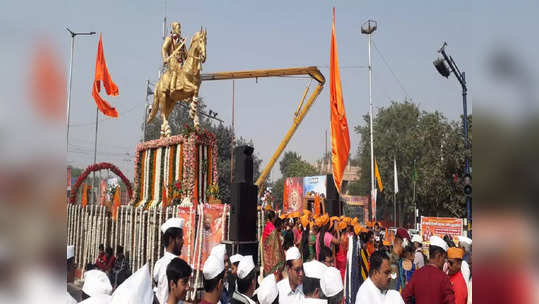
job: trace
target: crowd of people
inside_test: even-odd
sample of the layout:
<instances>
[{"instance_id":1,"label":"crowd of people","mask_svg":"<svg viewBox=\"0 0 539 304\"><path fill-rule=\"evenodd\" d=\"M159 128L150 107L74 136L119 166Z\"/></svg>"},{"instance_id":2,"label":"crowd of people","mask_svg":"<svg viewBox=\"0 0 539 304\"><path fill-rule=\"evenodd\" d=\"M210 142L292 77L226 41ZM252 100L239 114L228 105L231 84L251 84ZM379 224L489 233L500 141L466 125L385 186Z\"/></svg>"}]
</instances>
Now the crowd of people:
<instances>
[{"instance_id":1,"label":"crowd of people","mask_svg":"<svg viewBox=\"0 0 539 304\"><path fill-rule=\"evenodd\" d=\"M472 278L471 273L471 239L463 237L454 238L433 236L427 241L417 234L411 236L406 229L399 228L391 240L378 222L371 227L363 227L356 218L342 217L331 217L326 214L314 216L308 211L279 215L269 208L265 211L266 221L260 240L261 266L252 255L229 254L224 243L213 247L201 270L203 292L195 297L198 303L207 304L243 304L344 303L356 304L371 303L447 303L464 304L471 303ZM183 218L170 218L160 227L163 237L164 254L154 265L151 280L148 264L122 282L110 276L110 268L100 268L110 263L111 256L100 245L100 253L95 265L96 269L86 271L80 299L68 288L68 303L84 302L89 303L153 303L166 304L186 303L188 293L196 293L197 289L193 284L194 271L188 263L179 257L183 244ZM69 273L73 268L73 250L68 247L68 283L73 281L73 275ZM129 292L133 287L140 296L136 300L129 302Z\"/></svg>"}]
</instances>

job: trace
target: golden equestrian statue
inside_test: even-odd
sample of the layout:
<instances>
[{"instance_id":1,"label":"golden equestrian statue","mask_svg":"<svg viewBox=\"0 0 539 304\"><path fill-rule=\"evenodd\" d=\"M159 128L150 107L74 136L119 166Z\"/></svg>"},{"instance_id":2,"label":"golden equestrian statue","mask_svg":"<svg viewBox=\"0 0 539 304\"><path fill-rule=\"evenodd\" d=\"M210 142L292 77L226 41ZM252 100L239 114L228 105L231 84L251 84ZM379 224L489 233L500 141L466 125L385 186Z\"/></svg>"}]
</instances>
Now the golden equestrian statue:
<instances>
[{"instance_id":1,"label":"golden equestrian statue","mask_svg":"<svg viewBox=\"0 0 539 304\"><path fill-rule=\"evenodd\" d=\"M197 113L198 95L201 82L201 78L200 73L206 58L206 41L207 31L203 29L193 35L187 55L183 62L182 52L185 41L180 39L179 23L174 22L172 26L172 35L167 38L163 45L163 56L169 56L163 60L168 66L167 70L160 78L155 87L154 94L154 99L151 112L146 123L150 123L157 113L158 107L160 111L162 119L161 132L161 137L168 137L172 134L168 122L168 118L176 102L181 101L190 102L189 116L193 121L195 129L199 131L199 118ZM172 47L172 53L168 55L164 48L169 48L167 41Z\"/></svg>"}]
</instances>

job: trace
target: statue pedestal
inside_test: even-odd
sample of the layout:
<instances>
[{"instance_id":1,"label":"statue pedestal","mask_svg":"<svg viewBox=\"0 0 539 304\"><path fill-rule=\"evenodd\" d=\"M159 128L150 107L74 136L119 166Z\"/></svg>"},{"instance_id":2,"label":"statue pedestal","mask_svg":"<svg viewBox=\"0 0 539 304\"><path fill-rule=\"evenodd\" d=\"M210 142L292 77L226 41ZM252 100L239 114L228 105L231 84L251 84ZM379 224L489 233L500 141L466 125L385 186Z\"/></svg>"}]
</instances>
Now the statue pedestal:
<instances>
[{"instance_id":1,"label":"statue pedestal","mask_svg":"<svg viewBox=\"0 0 539 304\"><path fill-rule=\"evenodd\" d=\"M172 194L169 185L181 184L181 200L188 196L195 208L198 203L207 203L209 198L205 194L211 184L217 184L218 179L217 166L217 146L214 134L206 131L198 133L191 133L187 136L179 135L140 143L136 148L135 171L135 184L132 204L137 207L150 208L161 207L165 197L170 205L172 201Z\"/></svg>"}]
</instances>

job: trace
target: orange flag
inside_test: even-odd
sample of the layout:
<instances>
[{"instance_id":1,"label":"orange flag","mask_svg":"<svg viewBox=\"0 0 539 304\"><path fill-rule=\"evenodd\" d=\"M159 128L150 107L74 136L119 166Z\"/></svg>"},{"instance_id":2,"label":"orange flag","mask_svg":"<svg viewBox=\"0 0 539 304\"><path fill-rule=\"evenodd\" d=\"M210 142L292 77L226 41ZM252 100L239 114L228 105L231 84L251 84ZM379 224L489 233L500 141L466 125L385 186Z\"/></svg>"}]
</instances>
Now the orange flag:
<instances>
[{"instance_id":1,"label":"orange flag","mask_svg":"<svg viewBox=\"0 0 539 304\"><path fill-rule=\"evenodd\" d=\"M65 121L66 93L66 87L65 70L58 55L52 46L46 40L42 40L34 45L31 49L32 51L29 78L29 89L31 100L34 101L35 108L40 116L48 121L52 122Z\"/></svg>"},{"instance_id":2,"label":"orange flag","mask_svg":"<svg viewBox=\"0 0 539 304\"><path fill-rule=\"evenodd\" d=\"M118 209L121 204L120 199L120 191L121 193L120 187L117 187L117 188L114 194L112 209L112 219L115 220L117 219L117 215Z\"/></svg>"},{"instance_id":3,"label":"orange flag","mask_svg":"<svg viewBox=\"0 0 539 304\"><path fill-rule=\"evenodd\" d=\"M86 183L83 183L82 192L81 204L83 208L85 208L88 202L87 194L88 188Z\"/></svg>"},{"instance_id":4,"label":"orange flag","mask_svg":"<svg viewBox=\"0 0 539 304\"><path fill-rule=\"evenodd\" d=\"M163 182L162 189L162 207L165 208L168 206L167 190Z\"/></svg>"},{"instance_id":5,"label":"orange flag","mask_svg":"<svg viewBox=\"0 0 539 304\"><path fill-rule=\"evenodd\" d=\"M336 188L340 193L343 174L348 161L350 146L350 139L343 98L338 63L338 55L335 30L335 8L333 8L333 16L331 40L330 59L330 97L331 119L331 132L332 158L333 176Z\"/></svg>"},{"instance_id":6,"label":"orange flag","mask_svg":"<svg viewBox=\"0 0 539 304\"><path fill-rule=\"evenodd\" d=\"M96 103L99 110L105 115L112 117L118 117L117 110L100 97L99 93L101 89L101 81L108 96L118 96L119 92L118 88L111 78L106 64L103 49L101 33L100 35L97 53L95 75L92 92L92 95Z\"/></svg>"}]
</instances>

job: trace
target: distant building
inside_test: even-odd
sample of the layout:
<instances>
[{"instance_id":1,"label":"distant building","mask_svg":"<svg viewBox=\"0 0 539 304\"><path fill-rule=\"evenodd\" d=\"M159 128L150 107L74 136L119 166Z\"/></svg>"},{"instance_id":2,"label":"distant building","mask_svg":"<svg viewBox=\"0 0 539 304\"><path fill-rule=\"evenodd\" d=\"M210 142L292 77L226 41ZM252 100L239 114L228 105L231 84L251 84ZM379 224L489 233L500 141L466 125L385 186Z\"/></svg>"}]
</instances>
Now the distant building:
<instances>
[{"instance_id":1,"label":"distant building","mask_svg":"<svg viewBox=\"0 0 539 304\"><path fill-rule=\"evenodd\" d=\"M343 177L343 183L349 182L356 181L360 179L360 167L358 166L351 166L350 161L345 169ZM330 159L329 159L325 162L318 162L318 163L314 165L320 172L322 174L332 174L332 165Z\"/></svg>"}]
</instances>

